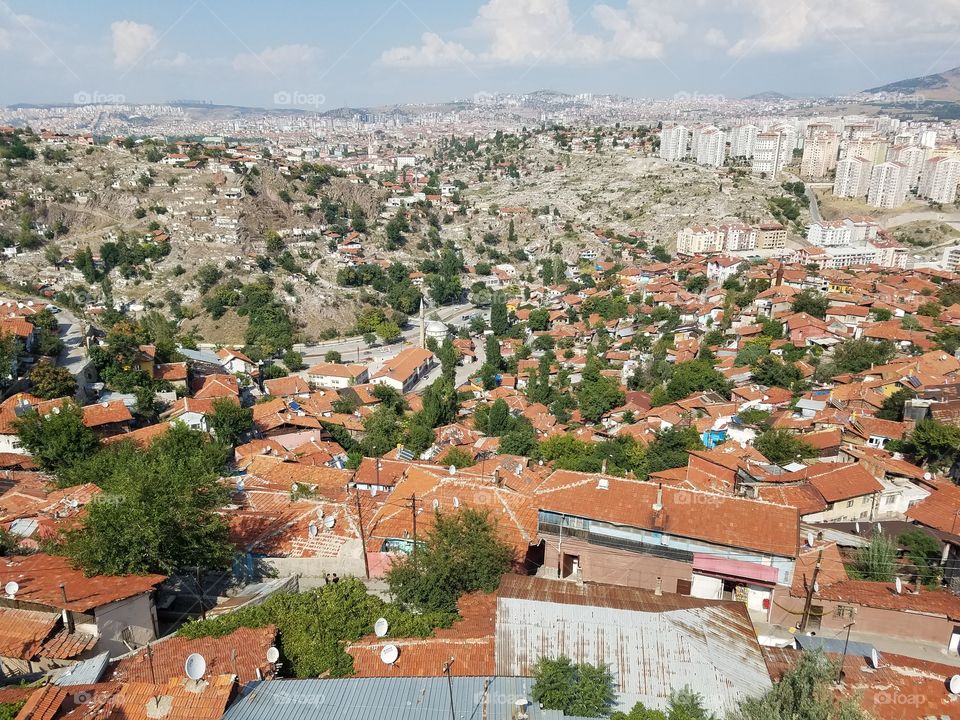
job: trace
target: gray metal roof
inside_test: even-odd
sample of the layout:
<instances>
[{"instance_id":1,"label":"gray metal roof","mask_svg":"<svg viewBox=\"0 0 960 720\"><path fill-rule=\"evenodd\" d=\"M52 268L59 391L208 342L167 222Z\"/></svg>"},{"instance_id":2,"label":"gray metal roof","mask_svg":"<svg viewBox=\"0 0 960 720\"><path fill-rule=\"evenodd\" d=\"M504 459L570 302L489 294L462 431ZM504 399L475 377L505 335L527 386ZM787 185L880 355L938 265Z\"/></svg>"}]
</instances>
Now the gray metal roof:
<instances>
[{"instance_id":1,"label":"gray metal roof","mask_svg":"<svg viewBox=\"0 0 960 720\"><path fill-rule=\"evenodd\" d=\"M248 684L240 696L225 713L224 720L364 720L451 720L450 691L446 677L428 678L387 677L383 678L360 678L262 681ZM525 708L530 720L564 720L565 716L559 711L541 710L529 695L534 679L510 677L452 677L454 711L457 720L513 720L517 699L526 699L530 704Z\"/></svg>"},{"instance_id":2,"label":"gray metal roof","mask_svg":"<svg viewBox=\"0 0 960 720\"><path fill-rule=\"evenodd\" d=\"M109 662L109 652L104 652L91 658L79 662L66 668L51 682L56 686L68 686L89 685L99 682Z\"/></svg>"},{"instance_id":3,"label":"gray metal roof","mask_svg":"<svg viewBox=\"0 0 960 720\"><path fill-rule=\"evenodd\" d=\"M499 675L528 675L539 658L566 656L579 663L606 664L613 674L619 709L628 711L639 701L651 708L665 709L671 692L687 686L701 694L708 709L722 716L736 707L743 697L761 695L772 685L749 615L720 605L648 612L619 608L500 597L497 608L495 672Z\"/></svg>"},{"instance_id":4,"label":"gray metal roof","mask_svg":"<svg viewBox=\"0 0 960 720\"><path fill-rule=\"evenodd\" d=\"M832 638L814 635L809 635L798 633L794 637L800 648L804 650L814 650L822 648L825 652L843 654L846 648L846 655L870 658L874 648L873 644L851 640L848 644L843 636Z\"/></svg>"},{"instance_id":5,"label":"gray metal roof","mask_svg":"<svg viewBox=\"0 0 960 720\"><path fill-rule=\"evenodd\" d=\"M221 365L221 361L214 351L203 349L195 350L183 347L177 347L179 353L189 360L216 365Z\"/></svg>"}]
</instances>

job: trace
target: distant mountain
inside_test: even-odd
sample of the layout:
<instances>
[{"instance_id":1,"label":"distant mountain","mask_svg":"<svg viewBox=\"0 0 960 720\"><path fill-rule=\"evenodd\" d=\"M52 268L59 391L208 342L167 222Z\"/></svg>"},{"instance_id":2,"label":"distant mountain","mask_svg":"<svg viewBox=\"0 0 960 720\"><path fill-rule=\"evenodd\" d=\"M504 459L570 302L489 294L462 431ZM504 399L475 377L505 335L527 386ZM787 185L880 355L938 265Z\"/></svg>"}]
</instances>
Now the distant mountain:
<instances>
[{"instance_id":1,"label":"distant mountain","mask_svg":"<svg viewBox=\"0 0 960 720\"><path fill-rule=\"evenodd\" d=\"M743 98L747 100L768 101L773 101L788 100L793 99L789 96L775 91L766 91L765 92L757 93Z\"/></svg>"},{"instance_id":2,"label":"distant mountain","mask_svg":"<svg viewBox=\"0 0 960 720\"><path fill-rule=\"evenodd\" d=\"M928 100L935 100L951 102L960 102L960 66L944 72L907 79L868 89L863 91L866 94L916 95Z\"/></svg>"}]
</instances>

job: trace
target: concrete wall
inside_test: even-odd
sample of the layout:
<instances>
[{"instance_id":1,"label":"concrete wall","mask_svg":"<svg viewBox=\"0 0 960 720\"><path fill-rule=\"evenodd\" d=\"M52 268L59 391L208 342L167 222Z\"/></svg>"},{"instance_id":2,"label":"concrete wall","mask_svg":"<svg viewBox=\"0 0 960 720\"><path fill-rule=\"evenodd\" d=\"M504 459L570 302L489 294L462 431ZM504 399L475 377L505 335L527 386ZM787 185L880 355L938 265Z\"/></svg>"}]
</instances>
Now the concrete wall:
<instances>
[{"instance_id":1,"label":"concrete wall","mask_svg":"<svg viewBox=\"0 0 960 720\"><path fill-rule=\"evenodd\" d=\"M111 656L122 654L130 650L121 639L123 631L129 627L128 633L131 640L139 645L155 639L157 635L155 609L151 593L146 593L141 595L105 605L95 610L96 628L100 638L95 649L96 652L110 651ZM82 630L79 624L76 629Z\"/></svg>"},{"instance_id":2,"label":"concrete wall","mask_svg":"<svg viewBox=\"0 0 960 720\"><path fill-rule=\"evenodd\" d=\"M262 558L263 564L274 571L277 577L299 576L302 589L324 584L324 575L336 573L341 578L351 576L364 577L365 569L359 540L350 540L345 543L337 557L333 558Z\"/></svg>"}]
</instances>

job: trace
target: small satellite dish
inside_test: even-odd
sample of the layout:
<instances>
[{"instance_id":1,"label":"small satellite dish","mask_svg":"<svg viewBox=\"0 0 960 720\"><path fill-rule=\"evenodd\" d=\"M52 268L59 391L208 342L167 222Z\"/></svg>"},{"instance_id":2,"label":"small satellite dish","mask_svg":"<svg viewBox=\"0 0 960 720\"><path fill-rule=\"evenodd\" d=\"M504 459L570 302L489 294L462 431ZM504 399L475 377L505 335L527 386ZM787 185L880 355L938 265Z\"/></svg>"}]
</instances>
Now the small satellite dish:
<instances>
[{"instance_id":1,"label":"small satellite dish","mask_svg":"<svg viewBox=\"0 0 960 720\"><path fill-rule=\"evenodd\" d=\"M206 671L206 660L200 653L192 653L187 658L185 664L185 672L188 678L195 681L202 679Z\"/></svg>"},{"instance_id":2,"label":"small satellite dish","mask_svg":"<svg viewBox=\"0 0 960 720\"><path fill-rule=\"evenodd\" d=\"M399 650L396 646L391 644L392 645L386 645L381 651L380 658L383 663L389 665L393 665L397 660L399 656Z\"/></svg>"},{"instance_id":3,"label":"small satellite dish","mask_svg":"<svg viewBox=\"0 0 960 720\"><path fill-rule=\"evenodd\" d=\"M949 692L955 695L960 694L960 675L954 675L949 679L948 684Z\"/></svg>"},{"instance_id":4,"label":"small satellite dish","mask_svg":"<svg viewBox=\"0 0 960 720\"><path fill-rule=\"evenodd\" d=\"M321 520L323 520L324 515L323 508L318 506L316 509L316 513L317 517Z\"/></svg>"},{"instance_id":5,"label":"small satellite dish","mask_svg":"<svg viewBox=\"0 0 960 720\"><path fill-rule=\"evenodd\" d=\"M280 655L279 651L276 647L272 646L266 651L266 656L267 662L271 663L276 663L279 659Z\"/></svg>"},{"instance_id":6,"label":"small satellite dish","mask_svg":"<svg viewBox=\"0 0 960 720\"><path fill-rule=\"evenodd\" d=\"M924 473L923 478L928 481L932 479L932 474L928 471Z\"/></svg>"},{"instance_id":7,"label":"small satellite dish","mask_svg":"<svg viewBox=\"0 0 960 720\"><path fill-rule=\"evenodd\" d=\"M372 486L370 489L370 496L372 497L376 497L378 493L378 491L376 487Z\"/></svg>"},{"instance_id":8,"label":"small satellite dish","mask_svg":"<svg viewBox=\"0 0 960 720\"><path fill-rule=\"evenodd\" d=\"M870 658L870 664L872 668L877 669L879 668L880 662L879 656L876 649L872 647Z\"/></svg>"},{"instance_id":9,"label":"small satellite dish","mask_svg":"<svg viewBox=\"0 0 960 720\"><path fill-rule=\"evenodd\" d=\"M860 533L860 526L859 522L856 522L855 525L855 533L858 534Z\"/></svg>"},{"instance_id":10,"label":"small satellite dish","mask_svg":"<svg viewBox=\"0 0 960 720\"><path fill-rule=\"evenodd\" d=\"M458 497L454 496L452 503L454 508L459 508L460 506L460 502Z\"/></svg>"},{"instance_id":11,"label":"small satellite dish","mask_svg":"<svg viewBox=\"0 0 960 720\"><path fill-rule=\"evenodd\" d=\"M374 627L374 631L377 637L385 637L387 633L389 628L389 624L386 619L381 617L375 622Z\"/></svg>"},{"instance_id":12,"label":"small satellite dish","mask_svg":"<svg viewBox=\"0 0 960 720\"><path fill-rule=\"evenodd\" d=\"M812 548L814 545L814 536L812 532L808 532L806 536L806 542L807 546Z\"/></svg>"},{"instance_id":13,"label":"small satellite dish","mask_svg":"<svg viewBox=\"0 0 960 720\"><path fill-rule=\"evenodd\" d=\"M237 479L236 484L236 491L242 494L245 490L245 484L243 480L244 479Z\"/></svg>"},{"instance_id":14,"label":"small satellite dish","mask_svg":"<svg viewBox=\"0 0 960 720\"><path fill-rule=\"evenodd\" d=\"M814 593L818 593L819 591L819 583L815 581L813 587Z\"/></svg>"},{"instance_id":15,"label":"small satellite dish","mask_svg":"<svg viewBox=\"0 0 960 720\"><path fill-rule=\"evenodd\" d=\"M299 490L299 486L295 481L291 486L291 490L292 492L296 492Z\"/></svg>"},{"instance_id":16,"label":"small satellite dish","mask_svg":"<svg viewBox=\"0 0 960 720\"><path fill-rule=\"evenodd\" d=\"M878 534L882 534L884 532L880 523L875 524L875 529Z\"/></svg>"},{"instance_id":17,"label":"small satellite dish","mask_svg":"<svg viewBox=\"0 0 960 720\"><path fill-rule=\"evenodd\" d=\"M439 499L435 498L434 498L432 502L432 507L435 512L439 507L440 505Z\"/></svg>"},{"instance_id":18,"label":"small satellite dish","mask_svg":"<svg viewBox=\"0 0 960 720\"><path fill-rule=\"evenodd\" d=\"M899 577L895 578L895 587L897 594L901 594L902 592L902 584L901 580Z\"/></svg>"},{"instance_id":19,"label":"small satellite dish","mask_svg":"<svg viewBox=\"0 0 960 720\"><path fill-rule=\"evenodd\" d=\"M324 518L324 526L328 529L332 529L335 524L335 517L331 515Z\"/></svg>"},{"instance_id":20,"label":"small satellite dish","mask_svg":"<svg viewBox=\"0 0 960 720\"><path fill-rule=\"evenodd\" d=\"M318 531L317 526L315 522L310 522L308 526L308 533L310 537L316 537Z\"/></svg>"},{"instance_id":21,"label":"small satellite dish","mask_svg":"<svg viewBox=\"0 0 960 720\"><path fill-rule=\"evenodd\" d=\"M454 476L456 473L456 466L454 465L450 465L448 469L448 472L450 476Z\"/></svg>"},{"instance_id":22,"label":"small satellite dish","mask_svg":"<svg viewBox=\"0 0 960 720\"><path fill-rule=\"evenodd\" d=\"M4 586L4 591L8 597L12 598L18 593L19 589L19 584L15 581L10 581Z\"/></svg>"}]
</instances>

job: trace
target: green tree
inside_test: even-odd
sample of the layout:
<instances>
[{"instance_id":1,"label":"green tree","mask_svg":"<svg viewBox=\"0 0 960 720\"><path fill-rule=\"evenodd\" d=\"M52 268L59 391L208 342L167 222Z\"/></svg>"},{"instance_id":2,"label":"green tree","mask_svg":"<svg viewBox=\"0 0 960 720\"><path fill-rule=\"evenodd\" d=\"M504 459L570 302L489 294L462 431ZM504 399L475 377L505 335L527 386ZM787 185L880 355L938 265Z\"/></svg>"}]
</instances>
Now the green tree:
<instances>
[{"instance_id":1,"label":"green tree","mask_svg":"<svg viewBox=\"0 0 960 720\"><path fill-rule=\"evenodd\" d=\"M811 316L821 319L825 318L827 309L829 308L829 301L826 297L815 291L807 289L795 295L792 305L793 312L798 313L806 313Z\"/></svg>"},{"instance_id":2,"label":"green tree","mask_svg":"<svg viewBox=\"0 0 960 720\"><path fill-rule=\"evenodd\" d=\"M708 390L713 390L725 395L729 394L731 383L707 360L693 360L677 364L674 368L672 376L666 386L666 396L667 402L673 402L689 397L692 393Z\"/></svg>"},{"instance_id":3,"label":"green tree","mask_svg":"<svg viewBox=\"0 0 960 720\"><path fill-rule=\"evenodd\" d=\"M396 340L401 335L401 329L397 324L391 321L386 321L377 326L376 333L384 343L390 343Z\"/></svg>"},{"instance_id":4,"label":"green tree","mask_svg":"<svg viewBox=\"0 0 960 720\"><path fill-rule=\"evenodd\" d=\"M903 420L904 412L904 408L906 401L916 397L916 392L906 388L901 388L886 398L876 414L876 418L899 422Z\"/></svg>"},{"instance_id":5,"label":"green tree","mask_svg":"<svg viewBox=\"0 0 960 720\"><path fill-rule=\"evenodd\" d=\"M709 282L706 276L702 274L697 274L688 279L685 286L687 291L695 294L699 294L703 292L707 289Z\"/></svg>"},{"instance_id":6,"label":"green tree","mask_svg":"<svg viewBox=\"0 0 960 720\"><path fill-rule=\"evenodd\" d=\"M496 337L500 337L506 334L509 327L509 319L506 304L501 298L493 302L491 306L490 327Z\"/></svg>"},{"instance_id":7,"label":"green tree","mask_svg":"<svg viewBox=\"0 0 960 720\"><path fill-rule=\"evenodd\" d=\"M381 457L395 447L400 441L402 437L402 429L398 422L397 413L394 408L388 405L382 404L364 421L365 434L362 443L365 455L369 457Z\"/></svg>"},{"instance_id":8,"label":"green tree","mask_svg":"<svg viewBox=\"0 0 960 720\"><path fill-rule=\"evenodd\" d=\"M794 365L785 363L770 354L761 358L752 369L753 378L759 383L769 386L775 386L788 389L796 388L802 380L802 372Z\"/></svg>"},{"instance_id":9,"label":"green tree","mask_svg":"<svg viewBox=\"0 0 960 720\"><path fill-rule=\"evenodd\" d=\"M445 467L453 466L458 469L472 466L476 462L472 454L458 448L451 448L446 452L438 462Z\"/></svg>"},{"instance_id":10,"label":"green tree","mask_svg":"<svg viewBox=\"0 0 960 720\"><path fill-rule=\"evenodd\" d=\"M647 446L637 444L630 450L630 461L638 477L642 478L654 472L686 466L689 458L689 450L703 450L703 445L699 434L694 427L674 426L656 433L654 441Z\"/></svg>"},{"instance_id":11,"label":"green tree","mask_svg":"<svg viewBox=\"0 0 960 720\"><path fill-rule=\"evenodd\" d=\"M737 711L732 714L730 720L869 720L870 716L859 707L859 699L855 696L835 699L833 688L837 673L837 665L829 660L823 652L818 650L814 652L802 652L797 665L787 672L780 681L762 696L742 701Z\"/></svg>"},{"instance_id":12,"label":"green tree","mask_svg":"<svg viewBox=\"0 0 960 720\"><path fill-rule=\"evenodd\" d=\"M960 460L960 427L941 423L933 419L926 419L917 423L906 444L906 449L918 460L924 465L935 471L949 469Z\"/></svg>"},{"instance_id":13,"label":"green tree","mask_svg":"<svg viewBox=\"0 0 960 720\"><path fill-rule=\"evenodd\" d=\"M498 538L495 524L485 513L464 507L453 513L438 512L433 527L416 551L393 563L387 573L387 580L392 594L403 605L419 611L456 612L456 602L462 594L477 591L492 592L497 588L503 575L509 570L513 557L513 549Z\"/></svg>"},{"instance_id":14,"label":"green tree","mask_svg":"<svg viewBox=\"0 0 960 720\"><path fill-rule=\"evenodd\" d=\"M816 456L816 451L807 443L792 433L784 429L770 429L759 435L754 444L757 450L764 455L767 459L776 464L785 464Z\"/></svg>"},{"instance_id":15,"label":"green tree","mask_svg":"<svg viewBox=\"0 0 960 720\"><path fill-rule=\"evenodd\" d=\"M82 409L75 402L68 401L42 415L34 410L29 411L15 421L14 426L22 445L42 469L52 472L60 472L93 455L99 446L99 441L93 432L84 425Z\"/></svg>"},{"instance_id":16,"label":"green tree","mask_svg":"<svg viewBox=\"0 0 960 720\"><path fill-rule=\"evenodd\" d=\"M905 549L905 555L914 566L916 576L926 584L934 587L939 585L941 572L940 568L941 550L939 541L926 531L920 528L901 534L897 539L897 544Z\"/></svg>"},{"instance_id":17,"label":"green tree","mask_svg":"<svg viewBox=\"0 0 960 720\"><path fill-rule=\"evenodd\" d=\"M38 397L47 400L65 397L72 397L77 391L77 382L71 373L65 368L58 367L49 363L40 363L35 366L30 373L29 378L31 382L31 392Z\"/></svg>"},{"instance_id":18,"label":"green tree","mask_svg":"<svg viewBox=\"0 0 960 720\"><path fill-rule=\"evenodd\" d=\"M605 413L614 408L623 405L626 401L625 393L619 383L614 379L601 374L601 362L595 357L591 357L587 361L577 392L577 402L584 419L590 422L597 422Z\"/></svg>"},{"instance_id":19,"label":"green tree","mask_svg":"<svg viewBox=\"0 0 960 720\"><path fill-rule=\"evenodd\" d=\"M324 361L328 363L342 363L342 357L340 352L334 350L330 350L325 353L324 357Z\"/></svg>"},{"instance_id":20,"label":"green tree","mask_svg":"<svg viewBox=\"0 0 960 720\"><path fill-rule=\"evenodd\" d=\"M291 349L284 354L283 361L284 366L291 372L297 372L305 367L302 354Z\"/></svg>"},{"instance_id":21,"label":"green tree","mask_svg":"<svg viewBox=\"0 0 960 720\"><path fill-rule=\"evenodd\" d=\"M528 317L527 324L530 330L537 332L547 330L549 326L549 311L541 307L530 312Z\"/></svg>"},{"instance_id":22,"label":"green tree","mask_svg":"<svg viewBox=\"0 0 960 720\"><path fill-rule=\"evenodd\" d=\"M213 401L213 411L207 418L211 429L218 440L227 445L234 446L239 445L252 429L253 417L253 412L251 408L243 408L231 398L219 398Z\"/></svg>"},{"instance_id":23,"label":"green tree","mask_svg":"<svg viewBox=\"0 0 960 720\"><path fill-rule=\"evenodd\" d=\"M22 348L17 336L11 333L4 333L0 332L0 389L10 382L13 378L13 374Z\"/></svg>"},{"instance_id":24,"label":"green tree","mask_svg":"<svg viewBox=\"0 0 960 720\"><path fill-rule=\"evenodd\" d=\"M544 708L561 711L566 715L585 717L603 717L609 714L615 699L612 675L605 666L596 666L588 663L574 664L567 656L555 659L541 658L532 670L535 680L531 693L534 700L542 704Z\"/></svg>"},{"instance_id":25,"label":"green tree","mask_svg":"<svg viewBox=\"0 0 960 720\"><path fill-rule=\"evenodd\" d=\"M865 580L881 582L891 582L894 578L896 565L897 545L884 534L877 532L872 535L869 545L858 550L855 565L856 572Z\"/></svg>"},{"instance_id":26,"label":"green tree","mask_svg":"<svg viewBox=\"0 0 960 720\"><path fill-rule=\"evenodd\" d=\"M216 512L227 500L227 491L218 481L227 456L225 447L182 425L176 424L145 449L126 441L103 449L84 461L73 465L60 479L62 483L95 482L104 490L104 501L89 505L84 526L67 530L63 535L62 551L88 574L116 575L155 572L168 574L185 567L225 568L235 552L229 540L226 522Z\"/></svg>"},{"instance_id":27,"label":"green tree","mask_svg":"<svg viewBox=\"0 0 960 720\"><path fill-rule=\"evenodd\" d=\"M486 435L499 437L508 431L511 426L511 419L508 404L501 398L494 401L490 408L487 418L486 424L483 429Z\"/></svg>"}]
</instances>

